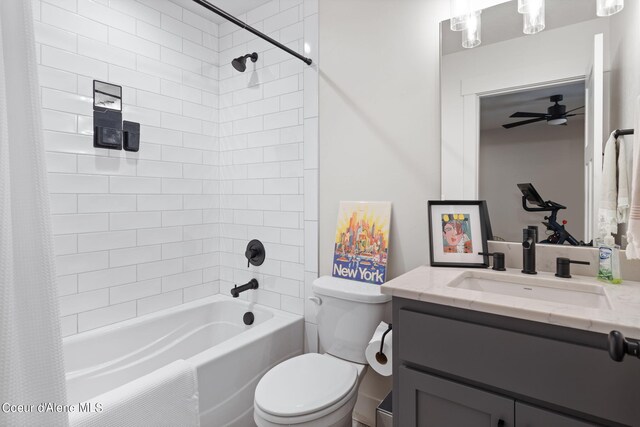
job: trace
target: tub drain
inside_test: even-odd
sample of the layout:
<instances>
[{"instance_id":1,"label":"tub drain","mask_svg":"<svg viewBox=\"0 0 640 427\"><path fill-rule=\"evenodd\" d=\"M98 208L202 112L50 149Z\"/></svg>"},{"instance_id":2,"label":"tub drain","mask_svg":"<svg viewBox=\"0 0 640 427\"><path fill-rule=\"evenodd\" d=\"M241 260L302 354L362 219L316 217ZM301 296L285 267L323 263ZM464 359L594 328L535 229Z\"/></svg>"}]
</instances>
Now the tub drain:
<instances>
[{"instance_id":1,"label":"tub drain","mask_svg":"<svg viewBox=\"0 0 640 427\"><path fill-rule=\"evenodd\" d=\"M253 313L251 312L246 312L243 316L243 321L245 325L252 325L254 322L255 318Z\"/></svg>"}]
</instances>

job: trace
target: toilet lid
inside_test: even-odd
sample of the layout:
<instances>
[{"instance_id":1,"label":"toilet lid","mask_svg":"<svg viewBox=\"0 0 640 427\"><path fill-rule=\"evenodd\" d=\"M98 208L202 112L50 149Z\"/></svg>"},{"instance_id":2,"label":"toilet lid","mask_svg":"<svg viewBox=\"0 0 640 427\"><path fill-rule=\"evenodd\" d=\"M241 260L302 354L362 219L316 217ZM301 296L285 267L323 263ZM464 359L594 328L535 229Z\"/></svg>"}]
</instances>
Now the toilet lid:
<instances>
[{"instance_id":1,"label":"toilet lid","mask_svg":"<svg viewBox=\"0 0 640 427\"><path fill-rule=\"evenodd\" d=\"M335 358L314 353L309 353L284 361L266 373L258 384L255 393L255 402L258 407L267 413L278 416L290 417L308 414L319 411L332 405L340 400L352 390L357 381L357 370L352 364Z\"/></svg>"}]
</instances>

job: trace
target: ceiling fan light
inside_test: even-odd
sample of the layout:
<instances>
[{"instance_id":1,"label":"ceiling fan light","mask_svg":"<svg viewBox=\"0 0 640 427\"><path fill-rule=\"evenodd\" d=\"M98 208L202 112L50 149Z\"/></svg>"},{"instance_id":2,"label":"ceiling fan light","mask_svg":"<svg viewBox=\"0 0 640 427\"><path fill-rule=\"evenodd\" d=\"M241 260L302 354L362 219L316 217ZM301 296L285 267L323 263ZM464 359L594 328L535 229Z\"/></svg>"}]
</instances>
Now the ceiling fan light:
<instances>
[{"instance_id":1,"label":"ceiling fan light","mask_svg":"<svg viewBox=\"0 0 640 427\"><path fill-rule=\"evenodd\" d=\"M551 119L547 121L547 124L550 125L562 125L566 123L567 123L567 119L563 117L561 118Z\"/></svg>"},{"instance_id":2,"label":"ceiling fan light","mask_svg":"<svg viewBox=\"0 0 640 427\"><path fill-rule=\"evenodd\" d=\"M610 16L617 13L623 9L624 5L624 0L597 0L597 16L602 17Z\"/></svg>"}]
</instances>

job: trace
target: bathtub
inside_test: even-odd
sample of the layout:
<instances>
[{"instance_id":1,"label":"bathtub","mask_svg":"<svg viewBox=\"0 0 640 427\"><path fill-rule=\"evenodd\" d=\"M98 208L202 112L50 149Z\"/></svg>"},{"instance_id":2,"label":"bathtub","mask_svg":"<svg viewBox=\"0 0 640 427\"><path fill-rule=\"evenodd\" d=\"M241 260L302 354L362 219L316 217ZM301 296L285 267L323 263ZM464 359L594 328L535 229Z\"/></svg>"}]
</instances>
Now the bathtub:
<instances>
[{"instance_id":1,"label":"bathtub","mask_svg":"<svg viewBox=\"0 0 640 427\"><path fill-rule=\"evenodd\" d=\"M198 381L200 417L202 426L253 426L253 398L256 385L264 373L280 362L303 352L303 317L221 295L215 295L155 313L65 338L63 343L69 405L94 399L105 392L121 386L178 359L186 360L196 367ZM255 316L254 324L247 326L243 323L243 314L250 310Z\"/></svg>"}]
</instances>

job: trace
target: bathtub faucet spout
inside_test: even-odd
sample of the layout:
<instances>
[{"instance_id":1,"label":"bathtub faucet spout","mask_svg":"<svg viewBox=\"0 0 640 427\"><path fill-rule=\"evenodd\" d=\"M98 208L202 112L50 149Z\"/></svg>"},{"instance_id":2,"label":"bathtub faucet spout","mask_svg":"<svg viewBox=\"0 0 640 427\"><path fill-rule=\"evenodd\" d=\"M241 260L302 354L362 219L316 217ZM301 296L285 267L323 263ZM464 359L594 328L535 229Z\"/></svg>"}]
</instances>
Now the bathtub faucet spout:
<instances>
[{"instance_id":1,"label":"bathtub faucet spout","mask_svg":"<svg viewBox=\"0 0 640 427\"><path fill-rule=\"evenodd\" d=\"M254 289L258 289L259 285L257 280L254 278L247 283L239 287L236 284L231 290L231 295L235 298L237 298L240 294L241 293L247 290Z\"/></svg>"}]
</instances>

